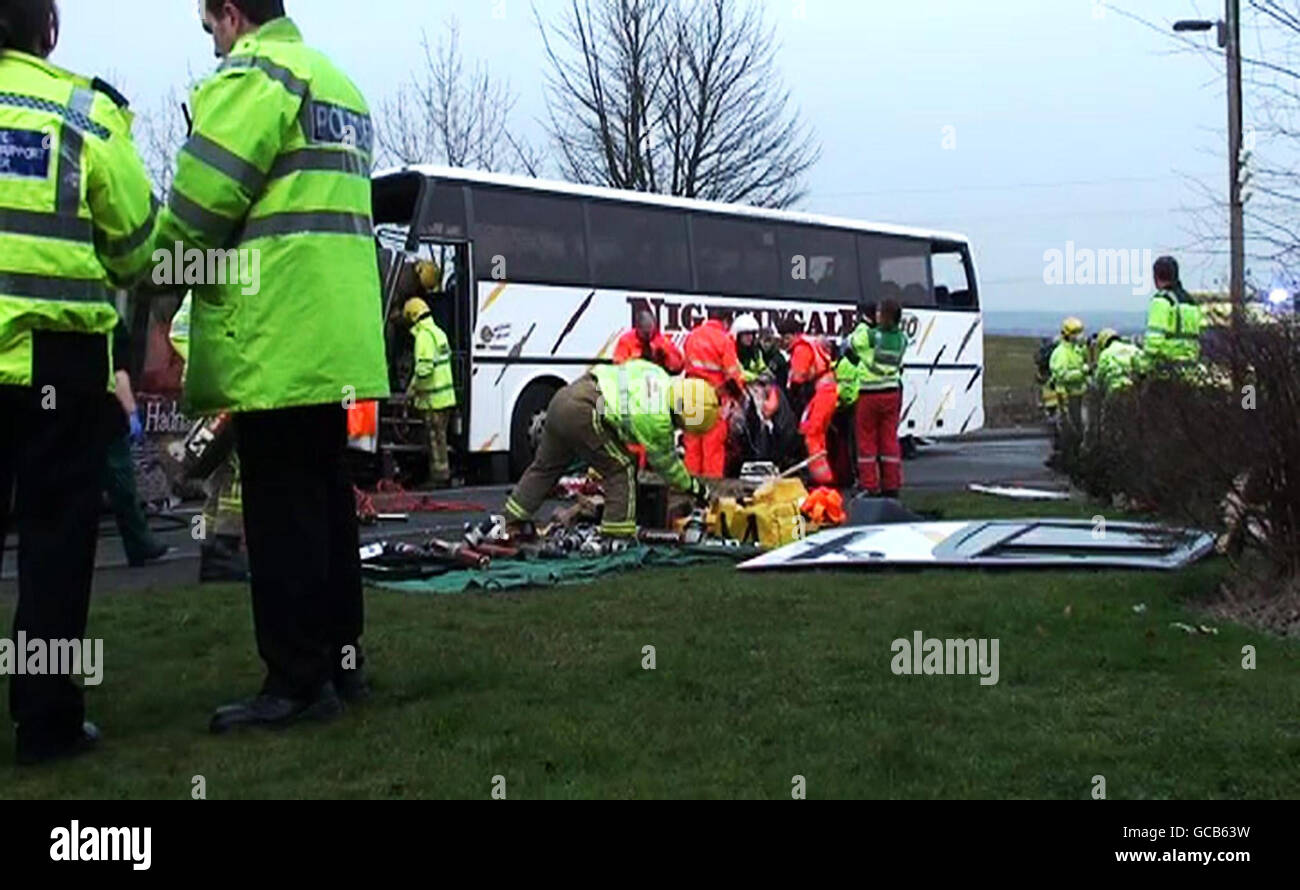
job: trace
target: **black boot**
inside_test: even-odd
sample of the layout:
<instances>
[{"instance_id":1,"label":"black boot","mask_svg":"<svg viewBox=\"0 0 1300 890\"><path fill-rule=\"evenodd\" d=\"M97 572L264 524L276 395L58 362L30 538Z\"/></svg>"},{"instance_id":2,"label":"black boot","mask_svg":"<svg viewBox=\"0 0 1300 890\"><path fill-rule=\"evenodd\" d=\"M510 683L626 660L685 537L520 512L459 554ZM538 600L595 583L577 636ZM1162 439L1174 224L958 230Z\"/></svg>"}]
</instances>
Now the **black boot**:
<instances>
[{"instance_id":1,"label":"black boot","mask_svg":"<svg viewBox=\"0 0 1300 890\"><path fill-rule=\"evenodd\" d=\"M262 693L252 699L220 707L214 713L210 722L210 731L215 734L222 734L236 729L249 728L283 728L296 723L311 721L327 721L338 717L343 711L342 705L332 683L325 683L309 698L292 698Z\"/></svg>"},{"instance_id":2,"label":"black boot","mask_svg":"<svg viewBox=\"0 0 1300 890\"><path fill-rule=\"evenodd\" d=\"M372 690L366 674L363 668L359 667L351 670L341 670L336 673L333 681L338 697L347 704L353 704L368 700L371 696Z\"/></svg>"},{"instance_id":3,"label":"black boot","mask_svg":"<svg viewBox=\"0 0 1300 890\"><path fill-rule=\"evenodd\" d=\"M248 571L246 559L242 550L239 535L217 535L201 546L200 555L199 582L227 582L240 583L248 580Z\"/></svg>"},{"instance_id":4,"label":"black boot","mask_svg":"<svg viewBox=\"0 0 1300 890\"><path fill-rule=\"evenodd\" d=\"M84 722L79 733L72 738L58 743L52 743L47 739L36 740L19 729L17 735L16 760L19 765L33 765L63 759L71 758L90 751L96 747L101 737L100 731L93 723Z\"/></svg>"},{"instance_id":5,"label":"black boot","mask_svg":"<svg viewBox=\"0 0 1300 890\"><path fill-rule=\"evenodd\" d=\"M128 560L129 566L133 568L141 567L152 561L162 558L172 550L170 546L156 542L153 542L144 549L143 553L134 558Z\"/></svg>"}]
</instances>

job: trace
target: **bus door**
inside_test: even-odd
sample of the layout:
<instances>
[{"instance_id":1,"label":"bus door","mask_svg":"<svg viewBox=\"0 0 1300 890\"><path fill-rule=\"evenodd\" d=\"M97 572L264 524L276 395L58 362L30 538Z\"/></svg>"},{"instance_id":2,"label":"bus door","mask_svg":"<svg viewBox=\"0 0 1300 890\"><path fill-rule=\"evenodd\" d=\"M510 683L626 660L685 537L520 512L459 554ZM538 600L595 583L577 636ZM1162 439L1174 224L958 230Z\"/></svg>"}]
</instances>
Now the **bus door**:
<instances>
[{"instance_id":1,"label":"bus door","mask_svg":"<svg viewBox=\"0 0 1300 890\"><path fill-rule=\"evenodd\" d=\"M435 291L426 298L435 322L447 336L452 355L452 368L457 400L457 412L448 431L449 441L455 451L463 458L467 453L471 366L470 362L473 316L469 245L464 242L423 240L419 250L421 258L432 260L437 266L441 279Z\"/></svg>"}]
</instances>

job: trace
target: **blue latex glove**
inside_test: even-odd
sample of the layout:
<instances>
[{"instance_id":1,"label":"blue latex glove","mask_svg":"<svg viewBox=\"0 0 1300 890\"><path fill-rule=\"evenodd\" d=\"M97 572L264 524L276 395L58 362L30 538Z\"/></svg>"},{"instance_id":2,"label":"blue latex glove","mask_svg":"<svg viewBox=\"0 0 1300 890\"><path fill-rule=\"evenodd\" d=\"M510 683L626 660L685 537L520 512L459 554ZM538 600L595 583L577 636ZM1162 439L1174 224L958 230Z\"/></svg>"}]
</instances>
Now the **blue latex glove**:
<instances>
[{"instance_id":1,"label":"blue latex glove","mask_svg":"<svg viewBox=\"0 0 1300 890\"><path fill-rule=\"evenodd\" d=\"M131 441L137 444L141 442L143 438L143 426L138 412L134 412L129 415L129 423L130 429L129 436Z\"/></svg>"}]
</instances>

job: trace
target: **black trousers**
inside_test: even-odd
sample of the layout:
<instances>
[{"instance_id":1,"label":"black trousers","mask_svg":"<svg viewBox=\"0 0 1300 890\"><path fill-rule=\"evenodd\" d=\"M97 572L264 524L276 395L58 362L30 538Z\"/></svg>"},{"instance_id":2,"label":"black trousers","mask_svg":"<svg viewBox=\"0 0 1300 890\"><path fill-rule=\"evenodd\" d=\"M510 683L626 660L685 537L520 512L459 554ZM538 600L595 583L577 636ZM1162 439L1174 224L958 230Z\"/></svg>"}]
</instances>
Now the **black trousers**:
<instances>
[{"instance_id":1,"label":"black trousers","mask_svg":"<svg viewBox=\"0 0 1300 890\"><path fill-rule=\"evenodd\" d=\"M244 517L257 645L268 672L263 693L305 698L349 667L347 646L360 666L359 640L364 622L358 531L353 490L345 460L347 441L346 415L341 405L335 404L237 414L235 426L241 470Z\"/></svg>"},{"instance_id":2,"label":"black trousers","mask_svg":"<svg viewBox=\"0 0 1300 890\"><path fill-rule=\"evenodd\" d=\"M18 600L12 636L16 646L20 632L29 641L78 640L85 639L99 517L100 487L109 430L105 405L108 376L108 337L100 335L35 333L33 340L33 387L0 386L0 546L12 520L18 532ZM83 688L67 675L10 675L9 703L20 746L34 750L60 748L79 735L84 718Z\"/></svg>"}]
</instances>

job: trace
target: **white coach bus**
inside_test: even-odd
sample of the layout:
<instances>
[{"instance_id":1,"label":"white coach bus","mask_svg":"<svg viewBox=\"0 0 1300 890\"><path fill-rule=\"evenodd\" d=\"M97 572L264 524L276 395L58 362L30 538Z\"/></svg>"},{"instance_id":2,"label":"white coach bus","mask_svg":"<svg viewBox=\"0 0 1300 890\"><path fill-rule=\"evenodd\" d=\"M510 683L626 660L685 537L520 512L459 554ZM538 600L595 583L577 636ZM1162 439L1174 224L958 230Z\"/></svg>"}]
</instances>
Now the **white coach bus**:
<instances>
[{"instance_id":1,"label":"white coach bus","mask_svg":"<svg viewBox=\"0 0 1300 890\"><path fill-rule=\"evenodd\" d=\"M392 268L417 257L436 260L442 270L445 293L432 308L453 345L461 418L451 442L483 479L520 473L530 459L538 423L553 393L595 363L611 360L615 342L643 309L657 317L661 330L680 344L689 330L710 314L752 313L764 327L793 315L811 335L844 336L852 328L858 304L893 297L903 305L905 326L912 344L905 358L901 436L943 438L983 426L983 337L975 270L967 239L957 234L436 166L415 166L376 173L373 183L376 234L389 259L384 290L390 319L405 295Z\"/></svg>"}]
</instances>

